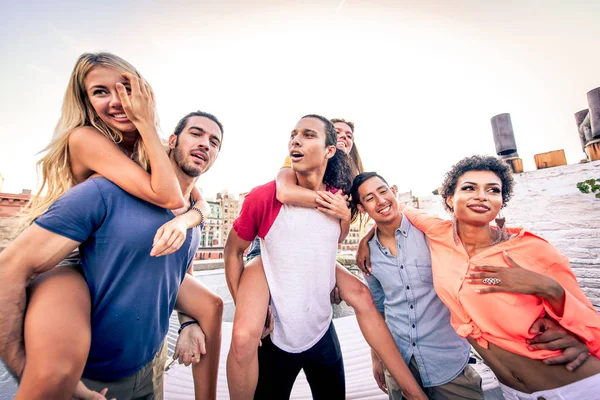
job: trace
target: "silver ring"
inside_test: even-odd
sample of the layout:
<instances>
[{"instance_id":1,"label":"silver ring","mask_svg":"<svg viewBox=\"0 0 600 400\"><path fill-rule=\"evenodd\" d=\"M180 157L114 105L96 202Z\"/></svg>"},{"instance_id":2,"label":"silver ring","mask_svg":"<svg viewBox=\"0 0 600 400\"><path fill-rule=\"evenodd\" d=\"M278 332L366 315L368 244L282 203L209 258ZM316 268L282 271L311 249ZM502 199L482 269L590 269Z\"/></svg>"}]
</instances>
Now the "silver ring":
<instances>
[{"instance_id":1,"label":"silver ring","mask_svg":"<svg viewBox=\"0 0 600 400\"><path fill-rule=\"evenodd\" d=\"M482 283L484 284L491 285L499 285L501 282L501 280L497 278L489 277L487 278L482 279Z\"/></svg>"}]
</instances>

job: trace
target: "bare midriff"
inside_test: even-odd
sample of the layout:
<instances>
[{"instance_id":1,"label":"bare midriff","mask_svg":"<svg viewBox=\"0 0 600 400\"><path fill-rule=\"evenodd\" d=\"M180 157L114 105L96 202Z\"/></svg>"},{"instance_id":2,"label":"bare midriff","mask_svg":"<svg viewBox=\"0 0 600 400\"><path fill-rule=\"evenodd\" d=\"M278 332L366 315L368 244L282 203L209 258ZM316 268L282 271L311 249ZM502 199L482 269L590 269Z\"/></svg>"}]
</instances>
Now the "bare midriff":
<instances>
[{"instance_id":1,"label":"bare midriff","mask_svg":"<svg viewBox=\"0 0 600 400\"><path fill-rule=\"evenodd\" d=\"M571 372L566 369L565 364L555 365L545 365L542 360L532 359L510 352L490 343L487 349L483 348L473 338L467 338L472 346L481 356L494 373L500 382L516 390L527 393L553 389L570 384L600 373L600 360L591 355L583 365Z\"/></svg>"}]
</instances>

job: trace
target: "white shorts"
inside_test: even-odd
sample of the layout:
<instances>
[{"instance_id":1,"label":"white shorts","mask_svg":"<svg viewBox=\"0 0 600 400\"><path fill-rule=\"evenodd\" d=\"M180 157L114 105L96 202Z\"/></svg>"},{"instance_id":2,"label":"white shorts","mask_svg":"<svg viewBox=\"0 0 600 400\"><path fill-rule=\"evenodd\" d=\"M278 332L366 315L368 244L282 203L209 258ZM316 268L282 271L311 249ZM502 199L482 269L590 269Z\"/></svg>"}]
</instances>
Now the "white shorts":
<instances>
[{"instance_id":1,"label":"white shorts","mask_svg":"<svg viewBox=\"0 0 600 400\"><path fill-rule=\"evenodd\" d=\"M500 383L504 396L506 400L595 400L600 399L600 373L574 383L554 389L535 392L530 394L524 393L509 387Z\"/></svg>"}]
</instances>

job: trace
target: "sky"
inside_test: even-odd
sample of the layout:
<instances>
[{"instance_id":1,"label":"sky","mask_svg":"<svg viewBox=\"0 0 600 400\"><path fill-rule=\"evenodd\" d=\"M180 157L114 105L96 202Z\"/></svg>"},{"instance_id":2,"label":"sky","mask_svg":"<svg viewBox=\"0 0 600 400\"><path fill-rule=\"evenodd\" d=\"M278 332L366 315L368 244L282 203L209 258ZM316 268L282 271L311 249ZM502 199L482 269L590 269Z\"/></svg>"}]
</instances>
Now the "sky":
<instances>
[{"instance_id":1,"label":"sky","mask_svg":"<svg viewBox=\"0 0 600 400\"><path fill-rule=\"evenodd\" d=\"M259 1L255 0L175 1L30 1L10 2L2 0L0 21L0 174L4 176L3 192L19 193L37 186L35 163L52 137L70 74L78 56L83 52L110 51L130 61L146 78L155 90L163 137L167 138L180 118L192 110L214 113L224 125L223 147L212 169L201 177L198 184L209 197L224 189L236 195L273 179L287 154L288 135L302 116L311 113L354 121L356 143L366 169L378 172L402 191L424 196L440 185L445 171L461 158L475 154L495 154L490 118L505 111L511 114L518 150L526 171L535 169L534 154L563 149L570 165L584 158L572 114L587 107L586 92L600 85L600 55L598 48L600 1L512 0L495 1L455 0L379 0Z\"/></svg>"}]
</instances>

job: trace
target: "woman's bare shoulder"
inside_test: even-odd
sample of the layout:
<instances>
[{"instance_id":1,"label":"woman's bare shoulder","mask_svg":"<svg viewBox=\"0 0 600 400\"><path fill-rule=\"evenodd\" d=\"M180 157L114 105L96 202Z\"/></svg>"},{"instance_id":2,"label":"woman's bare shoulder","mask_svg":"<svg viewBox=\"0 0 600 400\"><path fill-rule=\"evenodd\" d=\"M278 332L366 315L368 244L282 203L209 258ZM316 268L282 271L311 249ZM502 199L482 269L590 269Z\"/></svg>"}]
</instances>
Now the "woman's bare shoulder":
<instances>
[{"instance_id":1,"label":"woman's bare shoulder","mask_svg":"<svg viewBox=\"0 0 600 400\"><path fill-rule=\"evenodd\" d=\"M69 146L79 146L88 144L92 141L103 140L110 140L103 135L100 131L93 127L87 126L82 126L74 129L69 135Z\"/></svg>"}]
</instances>

